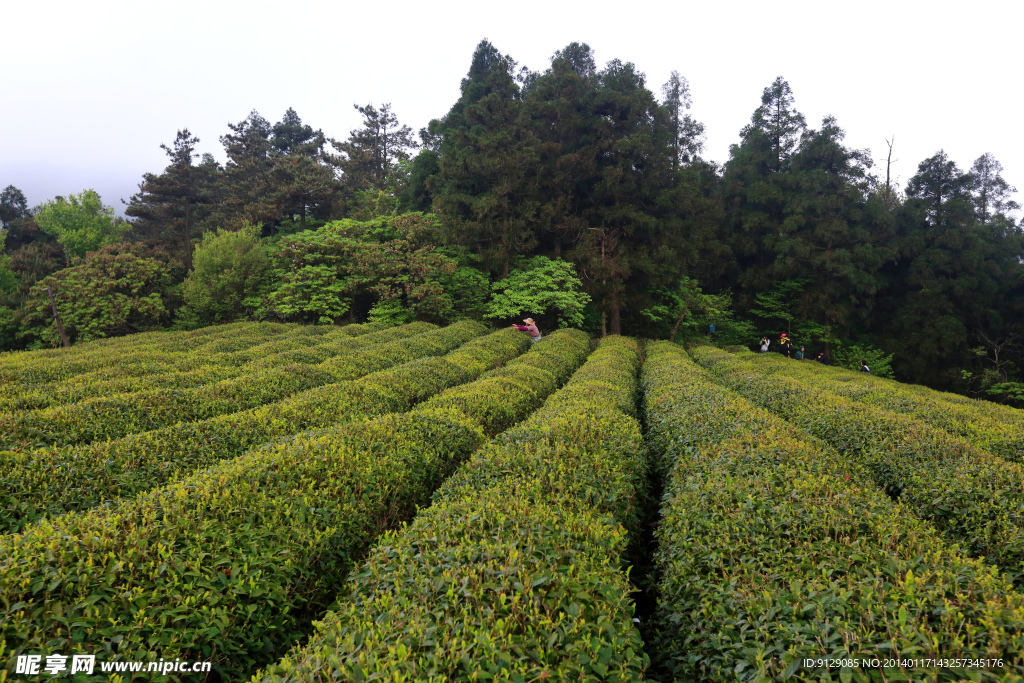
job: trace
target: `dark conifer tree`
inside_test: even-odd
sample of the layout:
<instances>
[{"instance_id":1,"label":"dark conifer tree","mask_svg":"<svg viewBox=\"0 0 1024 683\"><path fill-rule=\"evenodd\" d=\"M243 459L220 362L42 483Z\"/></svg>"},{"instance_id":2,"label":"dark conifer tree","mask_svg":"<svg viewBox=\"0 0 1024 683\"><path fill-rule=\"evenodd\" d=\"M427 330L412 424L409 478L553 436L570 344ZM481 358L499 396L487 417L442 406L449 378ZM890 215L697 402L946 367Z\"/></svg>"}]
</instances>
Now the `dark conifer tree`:
<instances>
[{"instance_id":1,"label":"dark conifer tree","mask_svg":"<svg viewBox=\"0 0 1024 683\"><path fill-rule=\"evenodd\" d=\"M550 67L541 74L531 77L526 99L540 145L540 157L535 185L538 204L538 232L555 257L562 257L563 246L575 244L587 233L588 225L581 213L580 197L597 179L596 159L600 153L600 138L596 113L600 89L600 83L593 51L587 44L572 43L553 55Z\"/></svg>"},{"instance_id":2,"label":"dark conifer tree","mask_svg":"<svg viewBox=\"0 0 1024 683\"><path fill-rule=\"evenodd\" d=\"M537 244L535 226L537 210L534 187L538 158L538 146L515 73L516 64L510 57L501 55L488 41L482 41L475 50L469 73L461 85L462 95L443 120L431 122L430 133L441 136L438 172L428 184L436 209L450 223L449 239L477 252L485 265L498 277L506 276L518 257L530 254Z\"/></svg>"},{"instance_id":3,"label":"dark conifer tree","mask_svg":"<svg viewBox=\"0 0 1024 683\"><path fill-rule=\"evenodd\" d=\"M281 120L271 128L271 144L275 152L285 155L299 155L311 158L319 158L323 153L326 139L321 129L314 130L311 126L304 124L294 108L288 108Z\"/></svg>"},{"instance_id":4,"label":"dark conifer tree","mask_svg":"<svg viewBox=\"0 0 1024 683\"><path fill-rule=\"evenodd\" d=\"M126 215L133 218L131 236L176 256L187 270L191 270L193 241L201 232L204 218L208 215L214 188L220 168L210 155L206 155L200 165L193 162L200 155L194 151L199 140L186 129L179 130L172 146L160 145L171 161L162 174L144 174L138 193L132 196L125 211Z\"/></svg>"},{"instance_id":5,"label":"dark conifer tree","mask_svg":"<svg viewBox=\"0 0 1024 683\"><path fill-rule=\"evenodd\" d=\"M825 117L819 130L806 130L797 151L792 155L788 173L787 196L784 211L786 218L774 244L776 254L773 275L778 280L802 280L806 283L798 297L796 311L804 320L811 321L829 330L831 336L844 337L866 325L879 284L877 274L885 253L873 243L873 236L878 234L878 207L868 207L870 155L866 150L850 149L842 144L845 134L832 117Z\"/></svg>"},{"instance_id":6,"label":"dark conifer tree","mask_svg":"<svg viewBox=\"0 0 1024 683\"><path fill-rule=\"evenodd\" d=\"M1020 274L1024 248L1018 231L996 231L981 221L977 197L971 194L978 179L963 171L942 151L920 163L917 174L907 184L907 198L897 215L897 236L900 260L888 270L886 345L896 353L897 367L904 378L954 390L961 384L960 369L972 363L971 344L980 330L995 338L1007 326L1012 302L1007 300L1008 284Z\"/></svg>"},{"instance_id":7,"label":"dark conifer tree","mask_svg":"<svg viewBox=\"0 0 1024 683\"><path fill-rule=\"evenodd\" d=\"M724 169L724 187L728 226L732 247L737 257L740 273L738 282L745 297L743 303L749 303L757 293L769 289L775 280L774 265L777 257L776 242L781 232L794 230L792 225L786 226L787 205L792 197L788 174L790 160L806 127L804 117L794 109L792 92L787 82L780 77L763 91L761 106L756 109L749 124L741 132L741 143L730 148L730 158Z\"/></svg>"},{"instance_id":8,"label":"dark conifer tree","mask_svg":"<svg viewBox=\"0 0 1024 683\"><path fill-rule=\"evenodd\" d=\"M343 142L332 140L332 144L341 154L333 158L342 174L342 179L348 189L357 191L371 188L381 190L385 188L387 179L400 161L409 161L410 151L418 147L411 128L400 123L396 115L392 112L390 103L386 103L379 109L369 104L364 106L354 105L363 117L363 127L350 133L349 139Z\"/></svg>"},{"instance_id":9,"label":"dark conifer tree","mask_svg":"<svg viewBox=\"0 0 1024 683\"><path fill-rule=\"evenodd\" d=\"M0 194L0 230L6 231L10 230L14 221L26 218L30 215L29 212L26 198L22 191L13 185L8 185Z\"/></svg>"},{"instance_id":10,"label":"dark conifer tree","mask_svg":"<svg viewBox=\"0 0 1024 683\"><path fill-rule=\"evenodd\" d=\"M992 154L987 153L976 159L970 171L971 191L975 206L977 220L983 225L1006 225L1013 222L1008 213L1020 209L1020 204L1010 198L1017 189L1009 185L1002 177L1003 167Z\"/></svg>"},{"instance_id":11,"label":"dark conifer tree","mask_svg":"<svg viewBox=\"0 0 1024 683\"><path fill-rule=\"evenodd\" d=\"M401 195L402 211L431 211L433 204L433 195L429 188L428 184L440 171L440 157L436 150L424 147L414 158L410 170L408 182Z\"/></svg>"},{"instance_id":12,"label":"dark conifer tree","mask_svg":"<svg viewBox=\"0 0 1024 683\"><path fill-rule=\"evenodd\" d=\"M608 316L608 331L612 334L622 334L621 315L623 307L640 299L659 269L656 246L663 241L662 225L658 215L658 198L671 182L671 147L660 137L656 122L660 107L633 64L612 59L599 74L600 89L592 115L598 135L600 152L594 160L596 173L593 184L579 198L587 228L574 248L572 255L589 277L598 308Z\"/></svg>"},{"instance_id":13,"label":"dark conifer tree","mask_svg":"<svg viewBox=\"0 0 1024 683\"><path fill-rule=\"evenodd\" d=\"M282 182L275 172L274 146L271 141L273 132L271 124L253 109L246 119L236 124L228 124L231 132L219 138L228 156L221 179L220 190L220 201L213 214L213 220L220 227L227 229L237 229L246 224L262 224L267 228L273 228L285 214L286 196L281 190Z\"/></svg>"},{"instance_id":14,"label":"dark conifer tree","mask_svg":"<svg viewBox=\"0 0 1024 683\"><path fill-rule=\"evenodd\" d=\"M687 79L672 70L669 81L662 86L663 104L666 111L670 145L673 152L673 171L678 170L681 165L686 165L697 161L704 146L704 125L692 118L688 111L693 104Z\"/></svg>"},{"instance_id":15,"label":"dark conifer tree","mask_svg":"<svg viewBox=\"0 0 1024 683\"><path fill-rule=\"evenodd\" d=\"M329 218L333 201L339 190L339 185L324 149L326 139L321 130L313 130L311 126L304 124L294 109L288 108L281 121L273 126L270 153L273 163L273 179L283 212L281 218L298 217L301 229L305 229L307 216L324 219Z\"/></svg>"}]
</instances>

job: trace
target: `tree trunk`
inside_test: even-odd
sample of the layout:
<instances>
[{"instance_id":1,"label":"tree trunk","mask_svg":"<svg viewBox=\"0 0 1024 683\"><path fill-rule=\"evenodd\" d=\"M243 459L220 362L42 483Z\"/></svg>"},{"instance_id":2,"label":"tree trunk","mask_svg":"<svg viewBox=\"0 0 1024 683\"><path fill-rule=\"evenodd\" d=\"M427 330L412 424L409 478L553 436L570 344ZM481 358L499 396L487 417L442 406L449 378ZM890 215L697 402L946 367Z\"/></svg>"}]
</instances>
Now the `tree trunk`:
<instances>
[{"instance_id":1,"label":"tree trunk","mask_svg":"<svg viewBox=\"0 0 1024 683\"><path fill-rule=\"evenodd\" d=\"M60 319L55 301L51 288L48 287L44 289L47 293L50 302L56 327L64 347L66 348L71 346L70 342L65 332Z\"/></svg>"},{"instance_id":2,"label":"tree trunk","mask_svg":"<svg viewBox=\"0 0 1024 683\"><path fill-rule=\"evenodd\" d=\"M554 241L554 254L556 259L561 259L562 249L561 239L556 233Z\"/></svg>"},{"instance_id":3,"label":"tree trunk","mask_svg":"<svg viewBox=\"0 0 1024 683\"><path fill-rule=\"evenodd\" d=\"M607 336L606 319L606 311L602 309L601 314L601 337L603 338Z\"/></svg>"},{"instance_id":4,"label":"tree trunk","mask_svg":"<svg viewBox=\"0 0 1024 683\"><path fill-rule=\"evenodd\" d=\"M191 227L190 222L191 218L190 213L190 203L188 197L185 197L185 204L184 238L185 244L185 263L187 272L191 272L193 267L192 260Z\"/></svg>"},{"instance_id":5,"label":"tree trunk","mask_svg":"<svg viewBox=\"0 0 1024 683\"><path fill-rule=\"evenodd\" d=\"M683 320L689 311L684 307L682 311L676 320L671 331L669 341L674 343L678 330Z\"/></svg>"},{"instance_id":6,"label":"tree trunk","mask_svg":"<svg viewBox=\"0 0 1024 683\"><path fill-rule=\"evenodd\" d=\"M894 134L891 141L887 139L888 151L886 171L885 192L885 204L887 210L891 210L891 187L890 172L892 159L891 159L894 140Z\"/></svg>"},{"instance_id":7,"label":"tree trunk","mask_svg":"<svg viewBox=\"0 0 1024 683\"><path fill-rule=\"evenodd\" d=\"M619 293L616 288L612 293L611 302L611 335L621 335L620 313L621 309L619 298Z\"/></svg>"}]
</instances>

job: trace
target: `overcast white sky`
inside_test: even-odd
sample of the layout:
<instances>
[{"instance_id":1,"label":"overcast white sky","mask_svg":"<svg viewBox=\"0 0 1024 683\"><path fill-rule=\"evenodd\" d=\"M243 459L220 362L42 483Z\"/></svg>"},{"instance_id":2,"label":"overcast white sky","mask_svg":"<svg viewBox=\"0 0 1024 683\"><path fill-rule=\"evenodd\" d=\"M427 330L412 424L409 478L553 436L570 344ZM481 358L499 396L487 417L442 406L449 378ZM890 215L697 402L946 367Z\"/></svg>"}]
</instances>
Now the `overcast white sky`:
<instances>
[{"instance_id":1,"label":"overcast white sky","mask_svg":"<svg viewBox=\"0 0 1024 683\"><path fill-rule=\"evenodd\" d=\"M391 102L400 120L417 130L452 106L476 44L484 37L531 70L545 69L553 52L574 40L591 44L601 65L614 57L637 64L656 95L674 68L691 81L695 117L707 124L707 157L722 163L759 101L762 90L779 74L787 79L809 124L817 127L823 115L835 115L853 146L870 148L884 173L885 138L895 135L895 174L904 185L920 161L942 148L964 169L985 151L1002 161L1008 182L1024 189L1024 137L1021 133L1021 5L1011 2L874 2L648 2L641 0L610 2L399 2L221 1L3 0L0 48L0 188L12 183L25 192L31 204L91 187L120 211L145 171L161 172L167 161L158 145L172 142L177 129L187 127L202 139L198 150L225 159L217 138L254 108L273 123L291 106L306 122L334 137L344 137L361 122L352 104Z\"/></svg>"}]
</instances>

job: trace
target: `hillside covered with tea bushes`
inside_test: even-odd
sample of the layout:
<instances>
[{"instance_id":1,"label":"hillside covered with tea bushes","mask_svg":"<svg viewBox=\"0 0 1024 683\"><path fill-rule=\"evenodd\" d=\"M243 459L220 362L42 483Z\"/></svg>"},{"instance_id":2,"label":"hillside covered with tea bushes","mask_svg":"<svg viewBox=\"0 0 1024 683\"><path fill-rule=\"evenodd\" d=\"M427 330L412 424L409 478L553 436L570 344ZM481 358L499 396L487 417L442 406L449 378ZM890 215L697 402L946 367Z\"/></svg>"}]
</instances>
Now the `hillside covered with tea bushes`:
<instances>
[{"instance_id":1,"label":"hillside covered with tea bushes","mask_svg":"<svg viewBox=\"0 0 1024 683\"><path fill-rule=\"evenodd\" d=\"M182 660L211 662L212 674L136 674L139 681L511 681L1024 680L1024 414L1018 410L838 368L778 356L558 329L534 344L524 332L465 321L442 326L422 322L349 326L248 323L144 334L0 356L0 645L7 680L54 680L50 674L15 673L19 657L85 654L107 662ZM98 672L71 676L76 681L109 680Z\"/></svg>"}]
</instances>

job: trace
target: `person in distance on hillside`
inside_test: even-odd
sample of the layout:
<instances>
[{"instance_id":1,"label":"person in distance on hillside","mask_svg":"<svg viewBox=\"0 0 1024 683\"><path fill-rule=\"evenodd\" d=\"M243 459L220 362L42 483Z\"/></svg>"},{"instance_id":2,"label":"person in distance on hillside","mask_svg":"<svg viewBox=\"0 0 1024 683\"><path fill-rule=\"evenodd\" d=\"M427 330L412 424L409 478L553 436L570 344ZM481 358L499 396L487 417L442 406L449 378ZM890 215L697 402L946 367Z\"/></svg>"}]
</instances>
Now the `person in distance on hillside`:
<instances>
[{"instance_id":1,"label":"person in distance on hillside","mask_svg":"<svg viewBox=\"0 0 1024 683\"><path fill-rule=\"evenodd\" d=\"M541 334L534 321L532 318L527 318L522 321L527 325L518 325L514 324L511 326L520 331L526 332L530 335L532 343L537 344L542 338Z\"/></svg>"},{"instance_id":2,"label":"person in distance on hillside","mask_svg":"<svg viewBox=\"0 0 1024 683\"><path fill-rule=\"evenodd\" d=\"M792 350L792 341L788 338L786 333L782 333L780 337L781 353L785 355L787 358L791 358Z\"/></svg>"},{"instance_id":3,"label":"person in distance on hillside","mask_svg":"<svg viewBox=\"0 0 1024 683\"><path fill-rule=\"evenodd\" d=\"M825 365L829 365L830 361L829 357L824 351L820 351L817 357L817 361Z\"/></svg>"},{"instance_id":4,"label":"person in distance on hillside","mask_svg":"<svg viewBox=\"0 0 1024 683\"><path fill-rule=\"evenodd\" d=\"M865 361L861 360L861 372L864 372L870 374L870 369L865 362Z\"/></svg>"},{"instance_id":5,"label":"person in distance on hillside","mask_svg":"<svg viewBox=\"0 0 1024 683\"><path fill-rule=\"evenodd\" d=\"M795 360L805 360L805 347L801 346L794 356Z\"/></svg>"},{"instance_id":6,"label":"person in distance on hillside","mask_svg":"<svg viewBox=\"0 0 1024 683\"><path fill-rule=\"evenodd\" d=\"M760 343L760 352L765 353L767 352L770 344L770 340L766 336L762 336Z\"/></svg>"}]
</instances>

